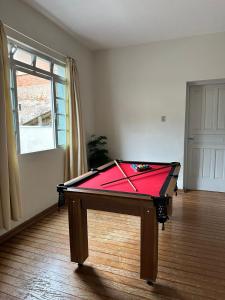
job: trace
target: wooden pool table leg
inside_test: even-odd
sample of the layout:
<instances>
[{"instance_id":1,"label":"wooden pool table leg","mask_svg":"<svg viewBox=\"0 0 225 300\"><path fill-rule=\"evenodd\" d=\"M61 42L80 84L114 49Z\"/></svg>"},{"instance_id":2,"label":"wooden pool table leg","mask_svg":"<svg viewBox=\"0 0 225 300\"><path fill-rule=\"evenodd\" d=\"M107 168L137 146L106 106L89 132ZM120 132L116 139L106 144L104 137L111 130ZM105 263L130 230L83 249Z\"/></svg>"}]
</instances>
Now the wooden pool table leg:
<instances>
[{"instance_id":1,"label":"wooden pool table leg","mask_svg":"<svg viewBox=\"0 0 225 300\"><path fill-rule=\"evenodd\" d=\"M156 211L154 207L148 208L142 208L141 217L141 264L140 275L141 279L145 279L148 283L152 283L156 280L158 268L158 225L156 217Z\"/></svg>"},{"instance_id":2,"label":"wooden pool table leg","mask_svg":"<svg viewBox=\"0 0 225 300\"><path fill-rule=\"evenodd\" d=\"M88 256L88 242L87 219L87 209L82 208L82 202L80 199L76 199L72 198L74 199L69 199L68 203L69 221L70 243L71 261L76 262L81 266Z\"/></svg>"},{"instance_id":3,"label":"wooden pool table leg","mask_svg":"<svg viewBox=\"0 0 225 300\"><path fill-rule=\"evenodd\" d=\"M169 203L167 209L167 213L170 218L172 216L173 206L173 201L172 197L169 197L168 202L169 200Z\"/></svg>"}]
</instances>

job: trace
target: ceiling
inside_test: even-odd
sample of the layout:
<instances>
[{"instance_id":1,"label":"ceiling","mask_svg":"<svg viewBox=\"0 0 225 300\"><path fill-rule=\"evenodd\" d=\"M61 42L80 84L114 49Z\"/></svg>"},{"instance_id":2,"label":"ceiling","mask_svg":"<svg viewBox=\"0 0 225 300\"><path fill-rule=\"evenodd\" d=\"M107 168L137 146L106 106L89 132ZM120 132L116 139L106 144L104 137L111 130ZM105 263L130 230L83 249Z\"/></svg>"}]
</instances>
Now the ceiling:
<instances>
[{"instance_id":1,"label":"ceiling","mask_svg":"<svg viewBox=\"0 0 225 300\"><path fill-rule=\"evenodd\" d=\"M53 0L23 0L29 5L36 9L56 23L62 28L80 40L92 49L103 49L143 44L155 41L165 40L202 34L220 32L225 31L225 0Z\"/></svg>"}]
</instances>

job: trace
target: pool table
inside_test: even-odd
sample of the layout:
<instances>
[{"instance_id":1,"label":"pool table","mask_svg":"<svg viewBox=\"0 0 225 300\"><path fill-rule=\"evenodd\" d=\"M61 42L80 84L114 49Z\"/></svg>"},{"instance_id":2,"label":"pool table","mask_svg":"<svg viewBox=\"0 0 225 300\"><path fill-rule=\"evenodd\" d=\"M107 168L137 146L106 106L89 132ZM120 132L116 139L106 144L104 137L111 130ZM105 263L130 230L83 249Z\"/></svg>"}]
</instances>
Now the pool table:
<instances>
[{"instance_id":1,"label":"pool table","mask_svg":"<svg viewBox=\"0 0 225 300\"><path fill-rule=\"evenodd\" d=\"M81 266L88 256L87 209L91 209L131 215L137 216L141 216L141 242L140 265L140 278L144 279L149 283L155 282L157 276L158 256L158 222L163 224L167 221L168 216L171 212L171 205L172 197L177 188L177 181L180 168L180 163L176 162L169 163L153 162L145 162L125 161L120 160L113 161L90 171L78 177L57 186L57 190L59 194L59 206L65 202L68 203L69 226L71 261L76 262ZM134 164L144 164L149 166L150 170L138 171L134 169Z\"/></svg>"}]
</instances>

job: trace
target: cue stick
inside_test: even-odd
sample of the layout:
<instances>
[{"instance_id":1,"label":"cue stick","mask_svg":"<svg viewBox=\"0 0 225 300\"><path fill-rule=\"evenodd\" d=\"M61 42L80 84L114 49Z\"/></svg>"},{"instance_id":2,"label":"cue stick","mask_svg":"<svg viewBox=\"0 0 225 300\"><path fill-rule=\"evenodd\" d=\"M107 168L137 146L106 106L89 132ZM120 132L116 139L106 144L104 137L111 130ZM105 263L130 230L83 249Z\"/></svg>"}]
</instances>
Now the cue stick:
<instances>
[{"instance_id":1,"label":"cue stick","mask_svg":"<svg viewBox=\"0 0 225 300\"><path fill-rule=\"evenodd\" d=\"M134 186L126 174L120 166L116 160L114 160L114 162L121 172L123 175L125 180L126 178L127 180L131 186L136 192L137 190L135 186Z\"/></svg>"},{"instance_id":2,"label":"cue stick","mask_svg":"<svg viewBox=\"0 0 225 300\"><path fill-rule=\"evenodd\" d=\"M140 172L140 173L129 176L127 176L128 179L142 175L148 173L156 171L170 167L168 165L166 166L155 169L151 169L146 171ZM125 179L127 178L118 178L120 179L116 179L112 181L111 181L101 184L101 186L103 186L109 184L114 183L118 181L120 181Z\"/></svg>"}]
</instances>

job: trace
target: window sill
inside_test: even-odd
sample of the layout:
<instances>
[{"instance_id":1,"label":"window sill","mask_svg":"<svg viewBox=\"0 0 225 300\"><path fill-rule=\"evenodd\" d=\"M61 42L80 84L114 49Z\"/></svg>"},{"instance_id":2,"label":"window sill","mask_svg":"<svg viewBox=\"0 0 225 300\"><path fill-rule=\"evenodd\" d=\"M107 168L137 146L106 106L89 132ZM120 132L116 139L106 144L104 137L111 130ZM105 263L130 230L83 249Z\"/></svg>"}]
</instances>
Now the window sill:
<instances>
[{"instance_id":1,"label":"window sill","mask_svg":"<svg viewBox=\"0 0 225 300\"><path fill-rule=\"evenodd\" d=\"M62 147L56 147L58 148L53 148L49 149L36 151L32 152L22 153L18 154L18 157L31 156L39 155L44 154L50 152L60 152L64 151L64 148Z\"/></svg>"}]
</instances>

